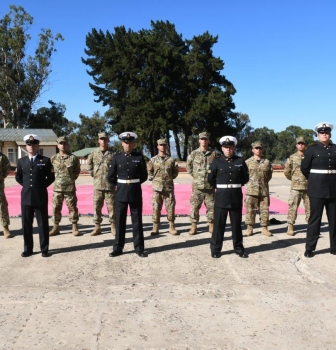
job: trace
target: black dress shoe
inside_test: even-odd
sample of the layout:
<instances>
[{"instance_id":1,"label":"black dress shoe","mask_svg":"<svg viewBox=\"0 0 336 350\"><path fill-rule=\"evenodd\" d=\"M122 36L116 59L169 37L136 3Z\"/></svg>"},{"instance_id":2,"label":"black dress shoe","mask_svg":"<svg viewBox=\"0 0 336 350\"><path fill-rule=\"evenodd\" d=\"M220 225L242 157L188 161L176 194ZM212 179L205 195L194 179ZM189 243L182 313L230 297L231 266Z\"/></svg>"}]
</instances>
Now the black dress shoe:
<instances>
[{"instance_id":1,"label":"black dress shoe","mask_svg":"<svg viewBox=\"0 0 336 350\"><path fill-rule=\"evenodd\" d=\"M28 257L33 255L33 252L22 252L21 255L21 257Z\"/></svg>"},{"instance_id":2,"label":"black dress shoe","mask_svg":"<svg viewBox=\"0 0 336 350\"><path fill-rule=\"evenodd\" d=\"M220 253L215 253L211 254L212 258L217 258L215 259L220 258Z\"/></svg>"},{"instance_id":3,"label":"black dress shoe","mask_svg":"<svg viewBox=\"0 0 336 350\"><path fill-rule=\"evenodd\" d=\"M240 258L248 258L248 254L247 254L244 252L239 252L241 253L237 253Z\"/></svg>"},{"instance_id":4,"label":"black dress shoe","mask_svg":"<svg viewBox=\"0 0 336 350\"><path fill-rule=\"evenodd\" d=\"M306 250L304 254L305 257L310 258L314 257L314 255L313 251L307 250Z\"/></svg>"},{"instance_id":5,"label":"black dress shoe","mask_svg":"<svg viewBox=\"0 0 336 350\"><path fill-rule=\"evenodd\" d=\"M148 254L143 251L139 251L135 253L140 257L148 257Z\"/></svg>"},{"instance_id":6,"label":"black dress shoe","mask_svg":"<svg viewBox=\"0 0 336 350\"><path fill-rule=\"evenodd\" d=\"M124 253L121 251L111 251L113 252L109 253L109 257L116 257L121 255Z\"/></svg>"},{"instance_id":7,"label":"black dress shoe","mask_svg":"<svg viewBox=\"0 0 336 350\"><path fill-rule=\"evenodd\" d=\"M49 257L50 255L50 253L46 252L42 252L42 257Z\"/></svg>"}]
</instances>

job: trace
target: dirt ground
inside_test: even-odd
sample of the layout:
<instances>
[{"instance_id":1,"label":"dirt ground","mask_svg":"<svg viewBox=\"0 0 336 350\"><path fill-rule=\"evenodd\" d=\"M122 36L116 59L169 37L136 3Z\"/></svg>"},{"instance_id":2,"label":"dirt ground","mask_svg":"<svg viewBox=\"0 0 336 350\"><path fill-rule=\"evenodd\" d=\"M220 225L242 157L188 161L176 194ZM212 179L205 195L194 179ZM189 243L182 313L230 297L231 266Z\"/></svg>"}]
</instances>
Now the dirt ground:
<instances>
[{"instance_id":1,"label":"dirt ground","mask_svg":"<svg viewBox=\"0 0 336 350\"><path fill-rule=\"evenodd\" d=\"M310 259L303 257L306 225L303 214L299 216L295 227L297 233L293 238L286 234L286 215L275 215L282 224L269 227L274 235L270 237L262 236L258 224L254 236L243 239L249 259L241 259L233 253L230 226L228 225L221 259L212 259L210 255L209 238L205 217L201 218L198 235L188 236L189 217L177 217L176 222L180 236L169 236L167 220L163 217L159 236L150 236L151 216L144 216L145 242L148 258L139 258L133 251L131 224L129 220L124 255L110 259L108 253L112 250L113 240L106 217L103 224L103 234L95 237L88 235L93 225L91 217L80 217L80 229L83 235L75 238L70 232L70 224L66 217L62 220L62 235L51 238L50 246L51 258L42 258L39 251L38 234L34 234L35 254L29 258L21 258L23 243L20 218L12 218L10 228L15 237L7 240L0 235L0 349L7 349L334 349L336 300L335 256L329 254L329 245L327 221L323 217L322 232L315 257ZM289 183L281 173L275 173L270 185L272 195L286 201L289 193ZM177 177L177 182L191 181L187 174ZM81 176L78 183L89 183L91 177ZM12 179L7 179L5 184L10 187Z\"/></svg>"}]
</instances>

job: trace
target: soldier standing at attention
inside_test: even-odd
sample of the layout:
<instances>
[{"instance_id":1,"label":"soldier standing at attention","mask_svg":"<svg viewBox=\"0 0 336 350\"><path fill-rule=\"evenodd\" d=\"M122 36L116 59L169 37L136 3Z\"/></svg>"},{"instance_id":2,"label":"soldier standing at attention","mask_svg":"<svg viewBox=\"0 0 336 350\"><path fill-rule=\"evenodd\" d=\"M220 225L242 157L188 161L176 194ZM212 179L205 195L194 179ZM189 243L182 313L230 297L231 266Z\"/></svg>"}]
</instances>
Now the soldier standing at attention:
<instances>
[{"instance_id":1,"label":"soldier standing at attention","mask_svg":"<svg viewBox=\"0 0 336 350\"><path fill-rule=\"evenodd\" d=\"M55 181L53 185L53 196L52 200L54 225L53 229L49 232L49 236L54 236L60 234L59 225L62 217L61 210L62 212L63 201L65 201L69 211L69 219L72 224L72 232L74 236L80 236L77 224L78 224L79 216L77 205L77 200L75 182L80 173L80 163L78 158L69 152L69 142L67 136L62 136L57 139L59 152L51 157L51 162L53 166L55 177Z\"/></svg>"},{"instance_id":2,"label":"soldier standing at attention","mask_svg":"<svg viewBox=\"0 0 336 350\"><path fill-rule=\"evenodd\" d=\"M5 238L11 238L12 236L9 231L9 226L10 222L8 208L8 204L4 190L5 186L5 179L8 175L10 172L10 164L8 159L7 156L0 152L0 220L3 227L3 233Z\"/></svg>"},{"instance_id":3,"label":"soldier standing at attention","mask_svg":"<svg viewBox=\"0 0 336 350\"><path fill-rule=\"evenodd\" d=\"M136 254L140 257L147 257L147 253L144 252L144 240L142 218L142 193L141 184L146 181L148 176L145 159L141 153L133 151L137 137L136 133L130 132L124 132L119 135L119 138L122 142L123 152L116 154L113 158L111 166L108 172L108 181L117 186L116 193L116 241L114 245L113 250L109 255L111 257L116 257L122 254L125 242L127 210L130 206L133 234L133 243Z\"/></svg>"},{"instance_id":4,"label":"soldier standing at attention","mask_svg":"<svg viewBox=\"0 0 336 350\"><path fill-rule=\"evenodd\" d=\"M101 234L102 210L105 200L109 216L109 221L111 225L111 232L114 237L116 232L115 215L115 185L107 181L106 177L113 158L112 152L108 150L109 137L106 132L98 133L98 138L99 148L91 152L87 161L89 173L94 179L94 194L93 198L94 218L95 227L91 234L93 236Z\"/></svg>"},{"instance_id":5,"label":"soldier standing at attention","mask_svg":"<svg viewBox=\"0 0 336 350\"><path fill-rule=\"evenodd\" d=\"M320 232L321 221L324 208L325 208L329 224L330 248L330 253L336 256L336 164L336 145L331 142L331 132L333 125L327 122L316 124L315 130L318 134L318 142L309 146L301 163L301 170L303 174L308 180L308 187L307 191L310 201L310 205L311 213L309 218L307 230L306 247L304 257L313 258Z\"/></svg>"},{"instance_id":6,"label":"soldier standing at attention","mask_svg":"<svg viewBox=\"0 0 336 350\"><path fill-rule=\"evenodd\" d=\"M268 236L272 236L272 233L268 230L270 198L269 197L269 181L271 180L273 171L272 166L270 161L262 158L263 148L261 141L257 141L251 144L253 156L245 161L249 170L249 181L246 185L246 194L245 203L246 213L245 222L247 226L246 236L250 236L253 235L253 226L255 223L256 214L258 207L260 212L260 224L262 228L262 234Z\"/></svg>"},{"instance_id":7,"label":"soldier standing at attention","mask_svg":"<svg viewBox=\"0 0 336 350\"><path fill-rule=\"evenodd\" d=\"M249 178L248 169L244 160L240 157L234 155L235 147L237 143L237 138L230 136L224 136L219 141L222 146L223 156L216 158L212 163L208 175L208 180L211 185L216 188L215 198L214 221L214 229L212 234L210 246L212 258L220 258L220 253L222 249L224 233L228 214L229 214L232 228L232 238L234 251L242 258L247 258L248 256L244 251L242 231L241 225L242 221L242 213L243 199L241 187L247 182Z\"/></svg>"},{"instance_id":8,"label":"soldier standing at attention","mask_svg":"<svg viewBox=\"0 0 336 350\"><path fill-rule=\"evenodd\" d=\"M195 235L197 232L197 224L199 220L199 211L203 202L205 203L207 220L209 224L209 233L212 234L213 230L214 204L214 195L215 191L212 185L208 181L207 177L208 171L213 160L219 156L216 152L209 147L209 135L206 131L199 134L199 141L200 147L197 149L191 152L187 159L186 167L188 172L193 178L192 189L192 193L190 201L191 205L191 213L190 217L191 223L191 228L189 232L190 235Z\"/></svg>"},{"instance_id":9,"label":"soldier standing at attention","mask_svg":"<svg viewBox=\"0 0 336 350\"><path fill-rule=\"evenodd\" d=\"M171 156L167 155L167 142L164 138L157 141L158 154L150 159L147 165L148 177L149 181L152 181L153 191L152 203L153 209L153 214L152 218L153 224L151 235L155 235L159 234L159 226L162 207L164 200L167 213L167 217L169 222L169 233L176 236L178 233L174 227L175 215L175 204L176 204L174 192L174 184L173 180L178 176L178 164Z\"/></svg>"},{"instance_id":10,"label":"soldier standing at attention","mask_svg":"<svg viewBox=\"0 0 336 350\"><path fill-rule=\"evenodd\" d=\"M298 137L296 145L297 152L291 155L288 159L285 165L284 174L287 179L291 181L291 186L290 195L288 203L289 207L287 220L288 226L287 234L294 237L294 224L296 220L297 216L297 211L299 206L302 198L305 209L306 221L307 223L310 215L310 209L309 198L307 192L307 180L300 170L301 162L304 157L304 153L306 148L306 142L304 137Z\"/></svg>"},{"instance_id":11,"label":"soldier standing at attention","mask_svg":"<svg viewBox=\"0 0 336 350\"><path fill-rule=\"evenodd\" d=\"M24 250L21 255L23 257L30 257L33 253L33 228L34 212L36 216L39 232L40 247L42 253L42 257L49 257L49 234L48 211L48 196L47 187L51 185L55 179L50 159L39 154L39 144L41 140L38 135L29 134L25 136L26 148L28 155L19 159L17 165L17 170L15 176L16 181L22 186L21 195L22 220L24 244Z\"/></svg>"}]
</instances>

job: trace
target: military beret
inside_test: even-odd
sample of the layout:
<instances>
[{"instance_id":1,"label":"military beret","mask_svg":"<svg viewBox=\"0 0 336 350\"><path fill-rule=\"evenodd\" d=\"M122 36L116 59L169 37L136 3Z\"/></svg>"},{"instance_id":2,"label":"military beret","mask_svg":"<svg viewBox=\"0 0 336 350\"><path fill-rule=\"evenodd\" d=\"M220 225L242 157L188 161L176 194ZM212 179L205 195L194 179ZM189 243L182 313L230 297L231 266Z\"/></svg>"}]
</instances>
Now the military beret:
<instances>
[{"instance_id":1,"label":"military beret","mask_svg":"<svg viewBox=\"0 0 336 350\"><path fill-rule=\"evenodd\" d=\"M199 135L199 139L204 138L209 139L210 136L211 135L206 132L201 132Z\"/></svg>"},{"instance_id":2,"label":"military beret","mask_svg":"<svg viewBox=\"0 0 336 350\"><path fill-rule=\"evenodd\" d=\"M25 141L27 145L35 144L39 144L41 140L41 139L38 135L34 134L27 134L29 135L24 136L23 140Z\"/></svg>"},{"instance_id":3,"label":"military beret","mask_svg":"<svg viewBox=\"0 0 336 350\"><path fill-rule=\"evenodd\" d=\"M231 136L223 136L219 141L219 143L223 146L234 145L234 147L237 143L237 139L235 137Z\"/></svg>"},{"instance_id":4,"label":"military beret","mask_svg":"<svg viewBox=\"0 0 336 350\"><path fill-rule=\"evenodd\" d=\"M138 138L137 134L136 134L133 132L124 132L120 134L119 137L120 140L126 143L129 142L133 142Z\"/></svg>"},{"instance_id":5,"label":"military beret","mask_svg":"<svg viewBox=\"0 0 336 350\"><path fill-rule=\"evenodd\" d=\"M261 147L262 148L263 147L261 141L256 141L251 144L252 148Z\"/></svg>"},{"instance_id":6,"label":"military beret","mask_svg":"<svg viewBox=\"0 0 336 350\"><path fill-rule=\"evenodd\" d=\"M161 139L157 140L157 145L166 145L167 143L166 139Z\"/></svg>"},{"instance_id":7,"label":"military beret","mask_svg":"<svg viewBox=\"0 0 336 350\"><path fill-rule=\"evenodd\" d=\"M333 131L333 124L332 124L328 122L324 122L317 124L315 127L315 131L319 133L322 132L331 132L332 129Z\"/></svg>"}]
</instances>

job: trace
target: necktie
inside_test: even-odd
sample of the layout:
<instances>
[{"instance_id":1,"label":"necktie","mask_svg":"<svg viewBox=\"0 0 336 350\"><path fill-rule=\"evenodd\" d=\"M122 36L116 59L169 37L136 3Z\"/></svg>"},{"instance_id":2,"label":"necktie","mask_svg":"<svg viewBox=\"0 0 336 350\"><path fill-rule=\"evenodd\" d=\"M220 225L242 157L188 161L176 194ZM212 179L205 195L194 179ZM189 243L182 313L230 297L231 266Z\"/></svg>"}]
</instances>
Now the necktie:
<instances>
[{"instance_id":1,"label":"necktie","mask_svg":"<svg viewBox=\"0 0 336 350\"><path fill-rule=\"evenodd\" d=\"M32 157L30 160L31 166L33 166L33 162L34 162Z\"/></svg>"}]
</instances>

